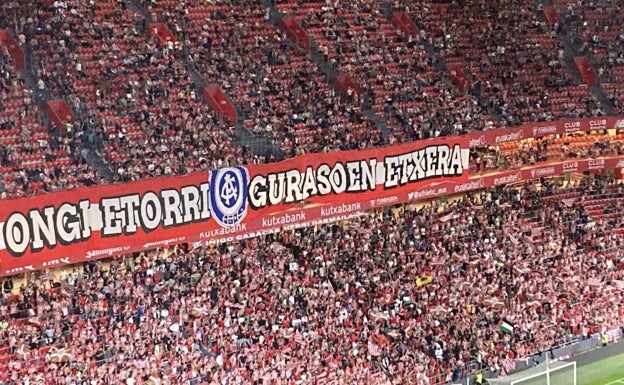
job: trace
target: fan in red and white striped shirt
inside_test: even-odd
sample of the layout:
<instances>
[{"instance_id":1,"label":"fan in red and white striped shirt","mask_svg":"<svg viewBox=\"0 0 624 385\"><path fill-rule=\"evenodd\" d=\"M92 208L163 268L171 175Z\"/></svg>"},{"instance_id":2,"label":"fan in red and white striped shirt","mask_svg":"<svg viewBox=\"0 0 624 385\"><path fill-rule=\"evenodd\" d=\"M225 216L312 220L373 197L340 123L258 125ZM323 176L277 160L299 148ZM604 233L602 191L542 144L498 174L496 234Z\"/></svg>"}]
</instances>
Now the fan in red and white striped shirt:
<instances>
[{"instance_id":1,"label":"fan in red and white striped shirt","mask_svg":"<svg viewBox=\"0 0 624 385\"><path fill-rule=\"evenodd\" d=\"M368 352L370 356L375 357L380 356L381 354L381 348L370 339L369 338L368 345Z\"/></svg>"}]
</instances>

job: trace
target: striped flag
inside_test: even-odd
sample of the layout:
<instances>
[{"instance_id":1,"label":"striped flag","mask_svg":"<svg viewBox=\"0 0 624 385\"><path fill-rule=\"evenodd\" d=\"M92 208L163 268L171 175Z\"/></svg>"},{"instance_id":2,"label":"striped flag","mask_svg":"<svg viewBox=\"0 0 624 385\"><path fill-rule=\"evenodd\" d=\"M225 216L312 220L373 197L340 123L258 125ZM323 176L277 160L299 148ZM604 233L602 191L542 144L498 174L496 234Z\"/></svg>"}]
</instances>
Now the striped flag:
<instances>
[{"instance_id":1,"label":"striped flag","mask_svg":"<svg viewBox=\"0 0 624 385\"><path fill-rule=\"evenodd\" d=\"M21 344L19 348L17 349L16 353L17 357L23 360L25 360L29 357L30 353L30 349L28 345L24 344Z\"/></svg>"},{"instance_id":2,"label":"striped flag","mask_svg":"<svg viewBox=\"0 0 624 385\"><path fill-rule=\"evenodd\" d=\"M368 351L369 355L373 357L377 357L381 355L381 348L370 339L369 338L368 345Z\"/></svg>"},{"instance_id":3,"label":"striped flag","mask_svg":"<svg viewBox=\"0 0 624 385\"><path fill-rule=\"evenodd\" d=\"M304 342L302 334L300 332L296 332L294 335L294 341L299 344L302 345L303 345Z\"/></svg>"},{"instance_id":4,"label":"striped flag","mask_svg":"<svg viewBox=\"0 0 624 385\"><path fill-rule=\"evenodd\" d=\"M587 284L591 286L599 286L601 285L601 281L599 279L592 277L587 280Z\"/></svg>"},{"instance_id":5,"label":"striped flag","mask_svg":"<svg viewBox=\"0 0 624 385\"><path fill-rule=\"evenodd\" d=\"M328 371L323 371L319 373L318 373L315 378L316 382L316 385L323 385L328 383L329 375L327 372Z\"/></svg>"},{"instance_id":6,"label":"striped flag","mask_svg":"<svg viewBox=\"0 0 624 385\"><path fill-rule=\"evenodd\" d=\"M567 199L562 199L561 201L565 206L569 208L574 206L575 200L574 198L569 198Z\"/></svg>"},{"instance_id":7,"label":"striped flag","mask_svg":"<svg viewBox=\"0 0 624 385\"><path fill-rule=\"evenodd\" d=\"M55 363L66 362L70 362L72 361L74 357L72 352L73 348L65 348L59 349L53 346L49 351L50 360Z\"/></svg>"},{"instance_id":8,"label":"striped flag","mask_svg":"<svg viewBox=\"0 0 624 385\"><path fill-rule=\"evenodd\" d=\"M553 282L549 279L544 283L544 291L547 292L553 292L555 289Z\"/></svg>"},{"instance_id":9,"label":"striped flag","mask_svg":"<svg viewBox=\"0 0 624 385\"><path fill-rule=\"evenodd\" d=\"M370 374L368 378L368 382L372 384L376 384L381 383L382 380L383 382L384 377L383 373L381 371L377 370L374 371L374 372Z\"/></svg>"},{"instance_id":10,"label":"striped flag","mask_svg":"<svg viewBox=\"0 0 624 385\"><path fill-rule=\"evenodd\" d=\"M504 233L509 239L512 244L516 246L519 245L519 242L517 238L506 228L504 231Z\"/></svg>"},{"instance_id":11,"label":"striped flag","mask_svg":"<svg viewBox=\"0 0 624 385\"><path fill-rule=\"evenodd\" d=\"M503 359L501 363L502 368L503 368L506 373L509 373L515 369L515 361L508 357L504 359Z\"/></svg>"},{"instance_id":12,"label":"striped flag","mask_svg":"<svg viewBox=\"0 0 624 385\"><path fill-rule=\"evenodd\" d=\"M330 280L328 279L327 281L329 293L331 297L334 297L336 294L333 286Z\"/></svg>"},{"instance_id":13,"label":"striped flag","mask_svg":"<svg viewBox=\"0 0 624 385\"><path fill-rule=\"evenodd\" d=\"M450 212L450 213L439 218L438 222L446 222L450 221L453 217L454 213L452 212Z\"/></svg>"}]
</instances>

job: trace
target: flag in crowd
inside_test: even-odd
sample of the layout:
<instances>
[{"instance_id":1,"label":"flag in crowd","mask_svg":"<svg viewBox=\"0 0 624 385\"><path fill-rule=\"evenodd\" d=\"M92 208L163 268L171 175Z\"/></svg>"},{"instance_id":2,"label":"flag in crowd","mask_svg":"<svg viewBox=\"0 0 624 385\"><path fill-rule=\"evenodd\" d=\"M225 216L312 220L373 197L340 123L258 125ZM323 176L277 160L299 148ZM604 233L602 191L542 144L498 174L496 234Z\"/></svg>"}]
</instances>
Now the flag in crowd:
<instances>
[{"instance_id":1,"label":"flag in crowd","mask_svg":"<svg viewBox=\"0 0 624 385\"><path fill-rule=\"evenodd\" d=\"M590 286L599 286L601 285L601 281L598 279L594 277L587 279L587 284Z\"/></svg>"},{"instance_id":2,"label":"flag in crowd","mask_svg":"<svg viewBox=\"0 0 624 385\"><path fill-rule=\"evenodd\" d=\"M503 332L507 333L511 333L513 332L514 324L510 322L510 321L506 319L502 319L499 324L499 329Z\"/></svg>"},{"instance_id":3,"label":"flag in crowd","mask_svg":"<svg viewBox=\"0 0 624 385\"><path fill-rule=\"evenodd\" d=\"M574 198L569 198L565 199L562 199L561 201L565 206L569 208L573 207L575 200Z\"/></svg>"},{"instance_id":4,"label":"flag in crowd","mask_svg":"<svg viewBox=\"0 0 624 385\"><path fill-rule=\"evenodd\" d=\"M52 346L49 351L49 356L51 361L56 363L65 362L70 362L73 358L73 348L59 348Z\"/></svg>"},{"instance_id":5,"label":"flag in crowd","mask_svg":"<svg viewBox=\"0 0 624 385\"><path fill-rule=\"evenodd\" d=\"M508 374L514 370L515 368L515 361L512 359L508 357L506 357L506 358L502 360L501 365L503 370Z\"/></svg>"},{"instance_id":6,"label":"flag in crowd","mask_svg":"<svg viewBox=\"0 0 624 385\"><path fill-rule=\"evenodd\" d=\"M16 357L20 359L27 359L29 356L30 350L29 346L25 344L21 344L16 351Z\"/></svg>"},{"instance_id":7,"label":"flag in crowd","mask_svg":"<svg viewBox=\"0 0 624 385\"><path fill-rule=\"evenodd\" d=\"M331 297L334 297L336 295L335 290L330 280L328 278L327 282L328 286L328 290Z\"/></svg>"},{"instance_id":8,"label":"flag in crowd","mask_svg":"<svg viewBox=\"0 0 624 385\"><path fill-rule=\"evenodd\" d=\"M428 276L420 277L416 279L416 286L419 287L424 286L432 282L433 280L433 276L429 275Z\"/></svg>"},{"instance_id":9,"label":"flag in crowd","mask_svg":"<svg viewBox=\"0 0 624 385\"><path fill-rule=\"evenodd\" d=\"M492 297L492 298L485 299L483 302L484 305L488 307L500 307L498 308L505 306L505 302L504 302L500 299L496 297Z\"/></svg>"},{"instance_id":10,"label":"flag in crowd","mask_svg":"<svg viewBox=\"0 0 624 385\"><path fill-rule=\"evenodd\" d=\"M304 341L303 336L301 332L296 332L294 335L294 341L299 344L302 345L303 345Z\"/></svg>"},{"instance_id":11,"label":"flag in crowd","mask_svg":"<svg viewBox=\"0 0 624 385\"><path fill-rule=\"evenodd\" d=\"M453 218L454 214L453 212L449 212L449 213L439 218L439 221L444 223L449 221Z\"/></svg>"},{"instance_id":12,"label":"flag in crowd","mask_svg":"<svg viewBox=\"0 0 624 385\"><path fill-rule=\"evenodd\" d=\"M507 229L505 229L504 232L507 237L514 246L520 245L519 244L519 242L517 238Z\"/></svg>"},{"instance_id":13,"label":"flag in crowd","mask_svg":"<svg viewBox=\"0 0 624 385\"><path fill-rule=\"evenodd\" d=\"M368 342L368 352L370 356L375 357L380 356L381 354L381 348L377 344L373 342L372 338L370 338Z\"/></svg>"}]
</instances>

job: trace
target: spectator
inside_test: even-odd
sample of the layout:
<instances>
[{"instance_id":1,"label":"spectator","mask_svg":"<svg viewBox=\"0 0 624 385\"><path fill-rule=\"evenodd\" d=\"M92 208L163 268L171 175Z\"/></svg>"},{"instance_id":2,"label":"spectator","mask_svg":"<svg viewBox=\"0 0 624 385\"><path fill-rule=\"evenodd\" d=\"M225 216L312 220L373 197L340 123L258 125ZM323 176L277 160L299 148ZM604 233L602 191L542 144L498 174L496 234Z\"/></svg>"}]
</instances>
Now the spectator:
<instances>
[{"instance_id":1,"label":"spectator","mask_svg":"<svg viewBox=\"0 0 624 385\"><path fill-rule=\"evenodd\" d=\"M565 342L589 329L613 328L624 324L624 313L610 304L622 301L621 240L611 232L623 226L616 211L604 211L624 197L624 187L601 177L585 179L567 187L560 181L547 181L541 188L499 189L472 195L453 203L372 213L352 222L256 238L214 249L178 247L172 250L156 250L107 263L97 262L86 265L75 284L51 289L34 282L20 288L20 293L0 307L1 316L11 320L2 336L13 358L5 369L7 379L27 378L36 381L37 373L45 373L49 382L83 379L95 383L210 383L224 380L286 384L310 381L384 382L384 378L400 383L407 381L419 384L439 382L476 360L482 365L495 366L511 355L522 358ZM513 325L513 334L507 334L498 326L502 320Z\"/></svg>"}]
</instances>

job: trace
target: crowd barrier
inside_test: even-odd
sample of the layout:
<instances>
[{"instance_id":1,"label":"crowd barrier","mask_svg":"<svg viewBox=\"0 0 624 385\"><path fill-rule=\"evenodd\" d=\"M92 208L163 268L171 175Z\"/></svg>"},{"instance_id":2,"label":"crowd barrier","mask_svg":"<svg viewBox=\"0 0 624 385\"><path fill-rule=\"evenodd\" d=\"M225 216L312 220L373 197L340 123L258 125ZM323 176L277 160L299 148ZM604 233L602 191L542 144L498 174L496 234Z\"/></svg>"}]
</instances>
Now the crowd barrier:
<instances>
[{"instance_id":1,"label":"crowd barrier","mask_svg":"<svg viewBox=\"0 0 624 385\"><path fill-rule=\"evenodd\" d=\"M392 21L395 26L407 36L415 36L417 33L417 28L414 22L403 12L394 12L392 16Z\"/></svg>"},{"instance_id":2,"label":"crowd barrier","mask_svg":"<svg viewBox=\"0 0 624 385\"><path fill-rule=\"evenodd\" d=\"M25 58L23 50L19 46L17 42L13 37L7 30L1 28L0 33L0 45L6 48L12 60L13 66L20 72L25 66Z\"/></svg>"},{"instance_id":3,"label":"crowd barrier","mask_svg":"<svg viewBox=\"0 0 624 385\"><path fill-rule=\"evenodd\" d=\"M160 45L164 45L170 42L175 42L176 40L173 34L165 24L161 23L154 23L149 25L149 34L157 40Z\"/></svg>"},{"instance_id":4,"label":"crowd barrier","mask_svg":"<svg viewBox=\"0 0 624 385\"><path fill-rule=\"evenodd\" d=\"M624 155L546 163L477 175L469 175L469 146L476 143L468 136L433 139L371 149L336 152L329 154L308 154L277 163L234 167L179 176L165 177L119 184L80 188L50 193L43 199L37 196L6 200L0 208L0 276L8 275L146 250L181 243L200 245L220 244L283 231L343 221L375 208L434 198L574 172L599 172L603 170L624 168ZM609 118L550 123L553 130L540 126L527 128L536 136L568 129L570 124L579 129L622 122ZM525 126L508 133L504 129L479 134L479 145L528 138L517 134L527 131Z\"/></svg>"},{"instance_id":5,"label":"crowd barrier","mask_svg":"<svg viewBox=\"0 0 624 385\"><path fill-rule=\"evenodd\" d=\"M75 120L74 114L64 100L48 100L45 104L46 113L54 125L59 131L64 132L67 130L67 123L73 123Z\"/></svg>"},{"instance_id":6,"label":"crowd barrier","mask_svg":"<svg viewBox=\"0 0 624 385\"><path fill-rule=\"evenodd\" d=\"M461 67L456 65L451 67L449 73L452 81L457 88L463 92L467 89L469 82L468 78Z\"/></svg>"},{"instance_id":7,"label":"crowd barrier","mask_svg":"<svg viewBox=\"0 0 624 385\"><path fill-rule=\"evenodd\" d=\"M545 6L542 11L544 18L549 25L553 26L559 22L559 16L554 6Z\"/></svg>"},{"instance_id":8,"label":"crowd barrier","mask_svg":"<svg viewBox=\"0 0 624 385\"><path fill-rule=\"evenodd\" d=\"M355 82L350 76L346 75L340 75L336 77L334 84L339 93L350 95L348 94L353 94L360 95L360 90L358 86Z\"/></svg>"},{"instance_id":9,"label":"crowd barrier","mask_svg":"<svg viewBox=\"0 0 624 385\"><path fill-rule=\"evenodd\" d=\"M573 61L576 68L579 73L584 84L586 84L591 87L595 86L597 83L597 76L595 71L592 66L587 57L583 56L574 57Z\"/></svg>"},{"instance_id":10,"label":"crowd barrier","mask_svg":"<svg viewBox=\"0 0 624 385\"><path fill-rule=\"evenodd\" d=\"M295 19L289 16L284 16L280 21L280 25L282 29L286 32L290 39L297 43L297 46L301 49L305 51L309 50L310 40L307 34L303 28L299 24Z\"/></svg>"},{"instance_id":11,"label":"crowd barrier","mask_svg":"<svg viewBox=\"0 0 624 385\"><path fill-rule=\"evenodd\" d=\"M214 86L211 86L204 88L203 93L204 98L213 110L222 118L230 124L236 124L237 118L237 113L236 109L229 99L225 94L219 87Z\"/></svg>"},{"instance_id":12,"label":"crowd barrier","mask_svg":"<svg viewBox=\"0 0 624 385\"><path fill-rule=\"evenodd\" d=\"M535 366L543 362L547 359L555 359L564 360L571 359L576 355L596 348L601 345L601 338L599 334L595 334L590 337L583 339L578 337L560 346L554 347L550 350L541 352L521 359L516 362L514 368L510 373L518 372ZM476 373L481 372L485 379L492 378L498 378L501 374L501 369L486 368L485 370L476 371L465 377L461 382L463 384L472 384ZM615 343L621 340L624 335L623 330L624 326L607 331L609 338L609 343ZM444 381L439 381L438 384L444 383Z\"/></svg>"}]
</instances>

